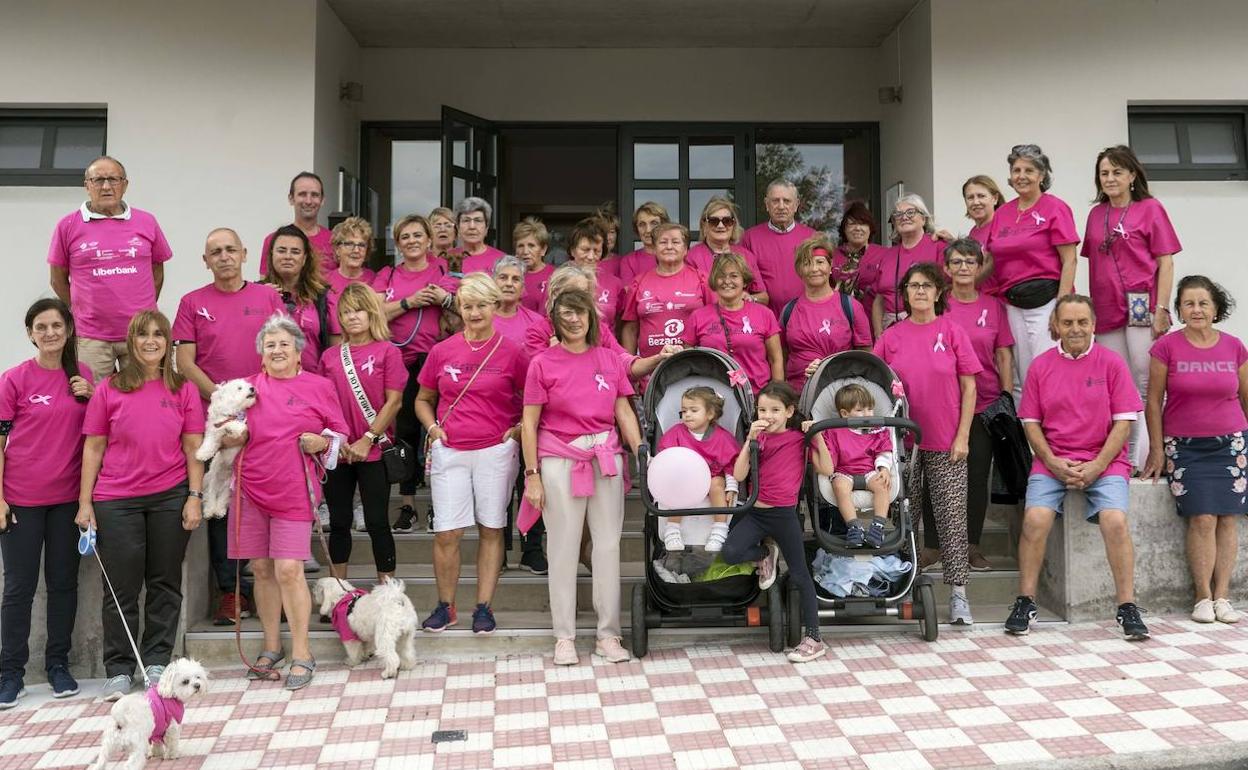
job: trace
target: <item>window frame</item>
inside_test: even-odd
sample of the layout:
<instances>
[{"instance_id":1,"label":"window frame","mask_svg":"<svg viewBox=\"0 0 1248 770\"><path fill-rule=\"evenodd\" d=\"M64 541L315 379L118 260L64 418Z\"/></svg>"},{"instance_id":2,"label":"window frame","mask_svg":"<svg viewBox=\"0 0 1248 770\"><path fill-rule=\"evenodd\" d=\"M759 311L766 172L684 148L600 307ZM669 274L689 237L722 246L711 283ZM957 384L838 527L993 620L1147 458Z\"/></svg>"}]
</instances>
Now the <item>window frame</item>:
<instances>
[{"instance_id":1,"label":"window frame","mask_svg":"<svg viewBox=\"0 0 1248 770\"><path fill-rule=\"evenodd\" d=\"M1132 127L1142 124L1174 124L1180 162L1175 164L1153 163L1145 164L1150 179L1158 181L1237 181L1248 180L1248 107L1241 105L1134 105L1128 107L1128 144ZM1230 124L1240 162L1229 164L1195 163L1191 161L1191 148L1188 130L1191 125L1204 123Z\"/></svg>"},{"instance_id":2,"label":"window frame","mask_svg":"<svg viewBox=\"0 0 1248 770\"><path fill-rule=\"evenodd\" d=\"M108 140L107 109L101 108L0 108L0 126L42 127L43 131L40 166L36 168L0 168L0 186L67 187L78 187L82 185L86 168L52 168L56 146L56 130L66 127L80 128L84 127L99 128L103 130L103 141L99 155L107 154Z\"/></svg>"}]
</instances>

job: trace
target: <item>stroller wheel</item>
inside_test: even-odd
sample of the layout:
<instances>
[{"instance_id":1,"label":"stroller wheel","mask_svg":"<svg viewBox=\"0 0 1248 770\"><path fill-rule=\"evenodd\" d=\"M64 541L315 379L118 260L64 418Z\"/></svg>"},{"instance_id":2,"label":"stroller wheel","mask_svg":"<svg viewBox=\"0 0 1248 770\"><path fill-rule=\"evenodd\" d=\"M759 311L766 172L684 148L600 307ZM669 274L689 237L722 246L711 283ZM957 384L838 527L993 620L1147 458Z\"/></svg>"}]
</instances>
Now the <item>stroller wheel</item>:
<instances>
[{"instance_id":1,"label":"stroller wheel","mask_svg":"<svg viewBox=\"0 0 1248 770\"><path fill-rule=\"evenodd\" d=\"M800 592L795 586L789 585L787 592L787 642L789 647L795 647L800 643L802 630L801 615Z\"/></svg>"},{"instance_id":2,"label":"stroller wheel","mask_svg":"<svg viewBox=\"0 0 1248 770\"><path fill-rule=\"evenodd\" d=\"M632 586L630 623L631 627L631 643L633 655L638 658L644 658L648 651L648 631L646 621L646 585L638 583Z\"/></svg>"},{"instance_id":3,"label":"stroller wheel","mask_svg":"<svg viewBox=\"0 0 1248 770\"><path fill-rule=\"evenodd\" d=\"M923 640L930 642L936 641L938 636L938 626L937 609L934 589L930 582L925 582L917 586L917 597L921 606L921 625Z\"/></svg>"},{"instance_id":4,"label":"stroller wheel","mask_svg":"<svg viewBox=\"0 0 1248 770\"><path fill-rule=\"evenodd\" d=\"M780 652L785 649L784 610L784 592L780 580L776 580L767 590L768 606L769 648L774 652Z\"/></svg>"}]
</instances>

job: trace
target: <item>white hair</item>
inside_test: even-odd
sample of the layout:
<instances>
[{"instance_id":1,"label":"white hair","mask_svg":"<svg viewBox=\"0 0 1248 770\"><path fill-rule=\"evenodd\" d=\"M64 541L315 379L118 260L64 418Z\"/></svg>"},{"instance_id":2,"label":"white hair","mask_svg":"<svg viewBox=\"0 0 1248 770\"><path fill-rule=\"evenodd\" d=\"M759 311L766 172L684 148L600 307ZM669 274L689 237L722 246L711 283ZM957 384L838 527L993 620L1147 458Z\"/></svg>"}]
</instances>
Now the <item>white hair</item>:
<instances>
[{"instance_id":1,"label":"white hair","mask_svg":"<svg viewBox=\"0 0 1248 770\"><path fill-rule=\"evenodd\" d=\"M456 225L463 215L479 211L483 213L486 219L486 223L488 226L492 218L492 206L485 200L479 197L473 196L469 196L464 198L457 203L454 209Z\"/></svg>"},{"instance_id":2,"label":"white hair","mask_svg":"<svg viewBox=\"0 0 1248 770\"><path fill-rule=\"evenodd\" d=\"M297 353L302 353L307 343L306 336L294 320L281 311L275 313L267 319L257 334L256 343L257 353L263 354L263 342L266 337L279 332L284 332L288 334L294 339Z\"/></svg>"},{"instance_id":3,"label":"white hair","mask_svg":"<svg viewBox=\"0 0 1248 770\"><path fill-rule=\"evenodd\" d=\"M777 187L784 187L793 191L795 197L797 197L798 190L796 184L787 178L777 178L768 183L766 190L766 195L770 195L771 190Z\"/></svg>"},{"instance_id":4,"label":"white hair","mask_svg":"<svg viewBox=\"0 0 1248 770\"><path fill-rule=\"evenodd\" d=\"M505 255L497 259L494 265L492 274L496 278L504 268L513 268L518 270L522 276L527 272L527 268L521 259L513 255Z\"/></svg>"},{"instance_id":5,"label":"white hair","mask_svg":"<svg viewBox=\"0 0 1248 770\"><path fill-rule=\"evenodd\" d=\"M923 198L919 195L915 193L909 193L900 197L894 206L894 213L902 204L908 204L912 206L920 212L924 219L924 231L930 233L935 231L933 218Z\"/></svg>"}]
</instances>

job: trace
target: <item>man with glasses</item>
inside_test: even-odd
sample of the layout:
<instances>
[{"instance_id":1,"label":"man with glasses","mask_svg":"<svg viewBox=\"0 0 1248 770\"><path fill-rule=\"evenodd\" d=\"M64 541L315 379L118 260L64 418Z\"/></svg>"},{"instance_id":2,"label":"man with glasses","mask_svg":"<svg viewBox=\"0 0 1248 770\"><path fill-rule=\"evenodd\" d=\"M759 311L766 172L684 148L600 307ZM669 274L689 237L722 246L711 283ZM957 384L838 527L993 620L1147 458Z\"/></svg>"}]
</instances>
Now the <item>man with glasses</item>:
<instances>
[{"instance_id":1,"label":"man with glasses","mask_svg":"<svg viewBox=\"0 0 1248 770\"><path fill-rule=\"evenodd\" d=\"M319 224L318 217L324 202L323 182L317 174L307 171L301 171L292 180L289 186L288 201L295 213L294 225L300 228L307 236L314 252L320 261L323 273L328 273L337 267L330 229ZM270 244L276 233L270 233L263 241L259 263L259 277L263 279L268 269L264 256L270 253Z\"/></svg>"},{"instance_id":2,"label":"man with glasses","mask_svg":"<svg viewBox=\"0 0 1248 770\"><path fill-rule=\"evenodd\" d=\"M801 204L795 184L781 177L772 181L767 188L764 202L768 213L768 221L749 228L742 237L741 245L756 256L760 273L768 295L768 304L778 316L787 303L802 295L804 290L802 279L798 276L794 264L796 249L801 243L815 234L813 229L796 221L796 216Z\"/></svg>"},{"instance_id":3,"label":"man with glasses","mask_svg":"<svg viewBox=\"0 0 1248 770\"><path fill-rule=\"evenodd\" d=\"M172 257L171 249L153 214L130 207L123 199L128 186L124 165L112 157L100 156L87 167L83 182L89 198L79 209L63 217L54 229L47 259L50 266L50 286L57 296L71 306L77 327L79 359L90 367L96 381L113 372L126 354L126 336L130 318L139 311L156 308L164 277L163 263Z\"/></svg>"}]
</instances>

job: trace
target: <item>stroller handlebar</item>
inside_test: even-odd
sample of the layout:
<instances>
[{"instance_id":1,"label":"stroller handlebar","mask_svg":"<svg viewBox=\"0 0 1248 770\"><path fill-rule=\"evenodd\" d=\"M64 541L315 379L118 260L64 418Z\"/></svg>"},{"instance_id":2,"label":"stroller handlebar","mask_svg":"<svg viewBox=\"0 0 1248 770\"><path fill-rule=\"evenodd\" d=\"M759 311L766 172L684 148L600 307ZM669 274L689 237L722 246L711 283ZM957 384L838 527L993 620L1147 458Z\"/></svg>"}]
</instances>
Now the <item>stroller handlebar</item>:
<instances>
[{"instance_id":1,"label":"stroller handlebar","mask_svg":"<svg viewBox=\"0 0 1248 770\"><path fill-rule=\"evenodd\" d=\"M921 441L922 432L918 424L909 419L894 417L861 417L841 418L837 417L818 421L806 432L806 441L809 442L813 436L826 430L842 428L874 428L885 427L899 429L914 436L915 442Z\"/></svg>"},{"instance_id":2,"label":"stroller handlebar","mask_svg":"<svg viewBox=\"0 0 1248 770\"><path fill-rule=\"evenodd\" d=\"M646 482L647 474L647 466L651 455L649 445L643 441L639 446L637 455L639 470L639 492L648 515L661 516L718 515L733 515L752 507L757 502L758 488L756 481L750 485L750 495L743 500L738 499L738 505L731 507L711 507L688 509L660 509L649 493ZM750 441L750 467L751 478L756 480L758 465L758 441Z\"/></svg>"}]
</instances>

